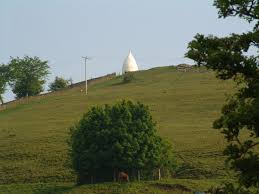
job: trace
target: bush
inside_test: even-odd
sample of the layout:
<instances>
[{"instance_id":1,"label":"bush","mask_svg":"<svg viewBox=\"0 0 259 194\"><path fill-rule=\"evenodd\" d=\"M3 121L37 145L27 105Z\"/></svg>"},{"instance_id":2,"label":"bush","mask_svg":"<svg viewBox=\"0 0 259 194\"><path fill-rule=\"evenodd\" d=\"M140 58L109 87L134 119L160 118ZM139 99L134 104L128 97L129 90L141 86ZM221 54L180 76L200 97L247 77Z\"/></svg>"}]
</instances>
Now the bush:
<instances>
[{"instance_id":1,"label":"bush","mask_svg":"<svg viewBox=\"0 0 259 194\"><path fill-rule=\"evenodd\" d=\"M224 185L220 186L211 187L207 192L209 194L258 194L258 190L256 190L252 191L242 187L243 186L236 186L231 183L225 183Z\"/></svg>"},{"instance_id":2,"label":"bush","mask_svg":"<svg viewBox=\"0 0 259 194\"><path fill-rule=\"evenodd\" d=\"M157 135L155 125L149 112L148 107L140 103L135 104L129 101L122 101L112 106L106 105L103 107L97 106L90 109L77 124L70 129L71 133L71 137L70 141L72 165L78 176L78 184L93 182L111 181L117 179L118 172L123 171L130 175L130 180L135 179L137 174L140 172L152 172L158 169L171 169L173 162L171 148L170 144Z\"/></svg>"},{"instance_id":3,"label":"bush","mask_svg":"<svg viewBox=\"0 0 259 194\"><path fill-rule=\"evenodd\" d=\"M123 76L123 83L129 83L133 81L134 80L134 76L132 72L126 72Z\"/></svg>"},{"instance_id":4,"label":"bush","mask_svg":"<svg viewBox=\"0 0 259 194\"><path fill-rule=\"evenodd\" d=\"M49 91L57 91L68 87L69 83L69 80L65 80L64 78L60 77L56 77L54 81L51 83L50 82L49 89L50 87Z\"/></svg>"}]
</instances>

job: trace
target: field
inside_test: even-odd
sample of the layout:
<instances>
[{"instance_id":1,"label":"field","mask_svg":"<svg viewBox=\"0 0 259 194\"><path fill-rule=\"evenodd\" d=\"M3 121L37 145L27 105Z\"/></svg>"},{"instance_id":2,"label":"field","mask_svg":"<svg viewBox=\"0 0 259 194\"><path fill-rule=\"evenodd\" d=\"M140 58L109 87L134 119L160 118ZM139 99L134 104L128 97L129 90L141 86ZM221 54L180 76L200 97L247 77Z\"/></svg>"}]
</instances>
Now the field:
<instances>
[{"instance_id":1,"label":"field","mask_svg":"<svg viewBox=\"0 0 259 194\"><path fill-rule=\"evenodd\" d=\"M52 193L59 194L63 193L70 194L104 194L166 194L172 193L177 194L191 194L195 191L202 191L206 190L213 185L221 184L220 180L215 179L203 180L177 179L173 179L175 180L157 182L153 181L145 182L135 182L126 184L112 183L106 183L90 185L77 186L73 183L42 183L22 184L0 185L0 193L23 194L41 194Z\"/></svg>"},{"instance_id":2,"label":"field","mask_svg":"<svg viewBox=\"0 0 259 194\"><path fill-rule=\"evenodd\" d=\"M226 95L232 92L235 86L229 81L221 81L215 78L214 73L202 68L196 68L186 72L179 71L174 67L162 67L134 73L135 81L123 85L121 76L89 86L89 95L85 96L82 90L84 85L70 89L39 99L33 99L25 104L9 107L0 113L0 193L14 193L18 190L25 190L25 193L46 193L46 188L55 193L60 193L64 192L77 193L89 191L86 193L127 193L122 190L142 188L152 189L148 193L168 192L158 187L152 187L151 183L132 183L128 185L104 184L98 186L100 190L96 190L91 185L74 188L75 176L69 166L68 149L67 140L69 136L69 127L79 120L83 113L87 111L90 107L96 105L111 104L122 99L139 101L149 106L155 121L160 135L168 139L172 142L176 158L179 164L179 168L175 175L175 179L168 182L172 185L175 181L194 189L205 189L221 180L230 179L232 175L225 168L222 153L225 143L223 137L219 132L211 127L214 120L219 116L221 107L226 99ZM117 187L119 191L101 191L111 187L115 190ZM196 186L189 186L195 181ZM137 193L145 193L144 190ZM78 192L74 191L79 188Z\"/></svg>"}]
</instances>

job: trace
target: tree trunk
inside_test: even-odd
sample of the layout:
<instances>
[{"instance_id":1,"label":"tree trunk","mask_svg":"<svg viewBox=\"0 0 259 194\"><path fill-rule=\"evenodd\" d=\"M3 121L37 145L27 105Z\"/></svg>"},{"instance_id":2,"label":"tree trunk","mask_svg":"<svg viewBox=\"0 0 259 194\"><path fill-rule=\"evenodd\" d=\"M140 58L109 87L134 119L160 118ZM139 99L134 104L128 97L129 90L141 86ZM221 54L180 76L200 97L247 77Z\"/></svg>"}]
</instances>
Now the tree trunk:
<instances>
[{"instance_id":1,"label":"tree trunk","mask_svg":"<svg viewBox=\"0 0 259 194\"><path fill-rule=\"evenodd\" d=\"M158 180L161 180L161 171L159 167L158 172Z\"/></svg>"},{"instance_id":2,"label":"tree trunk","mask_svg":"<svg viewBox=\"0 0 259 194\"><path fill-rule=\"evenodd\" d=\"M23 100L24 98L25 103L28 104L29 102L28 98L29 100L28 94L27 92L25 97L22 97Z\"/></svg>"},{"instance_id":3,"label":"tree trunk","mask_svg":"<svg viewBox=\"0 0 259 194\"><path fill-rule=\"evenodd\" d=\"M91 184L93 184L93 175L91 175Z\"/></svg>"},{"instance_id":4,"label":"tree trunk","mask_svg":"<svg viewBox=\"0 0 259 194\"><path fill-rule=\"evenodd\" d=\"M116 169L114 167L113 179L115 183L116 181Z\"/></svg>"},{"instance_id":5,"label":"tree trunk","mask_svg":"<svg viewBox=\"0 0 259 194\"><path fill-rule=\"evenodd\" d=\"M4 102L2 96L0 95L1 106L2 105L3 105Z\"/></svg>"},{"instance_id":6,"label":"tree trunk","mask_svg":"<svg viewBox=\"0 0 259 194\"><path fill-rule=\"evenodd\" d=\"M138 181L140 181L140 170L137 171L138 177Z\"/></svg>"},{"instance_id":7,"label":"tree trunk","mask_svg":"<svg viewBox=\"0 0 259 194\"><path fill-rule=\"evenodd\" d=\"M134 169L131 169L131 174L132 180L136 180L135 172Z\"/></svg>"}]
</instances>

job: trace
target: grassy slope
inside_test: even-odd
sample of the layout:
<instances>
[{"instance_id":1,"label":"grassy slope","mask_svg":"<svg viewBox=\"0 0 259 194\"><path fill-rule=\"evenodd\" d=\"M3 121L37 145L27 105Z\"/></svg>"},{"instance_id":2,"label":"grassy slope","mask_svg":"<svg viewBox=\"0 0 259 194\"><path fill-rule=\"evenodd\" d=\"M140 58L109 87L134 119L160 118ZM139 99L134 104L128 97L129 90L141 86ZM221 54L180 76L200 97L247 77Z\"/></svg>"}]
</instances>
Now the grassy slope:
<instances>
[{"instance_id":1,"label":"grassy slope","mask_svg":"<svg viewBox=\"0 0 259 194\"><path fill-rule=\"evenodd\" d=\"M44 183L22 184L0 185L0 193L23 194L41 194L52 193L59 194L57 193L76 194L84 193L91 194L93 193L98 194L170 194L191 194L195 191L203 191L220 182L217 180L201 180L179 179L173 179L175 180L155 182L154 181L144 182L135 182L126 184L112 183L106 183L91 185L75 186L74 183Z\"/></svg>"},{"instance_id":2,"label":"grassy slope","mask_svg":"<svg viewBox=\"0 0 259 194\"><path fill-rule=\"evenodd\" d=\"M136 80L132 83L126 84L121 84L121 77L94 85L89 88L89 95L85 96L80 87L64 91L52 96L34 100L28 104L22 105L0 112L0 183L60 182L69 181L74 181L74 174L66 167L67 149L68 127L78 120L89 107L97 104L112 103L121 99L128 99L142 102L150 106L151 111L154 118L158 123L157 127L161 135L168 138L172 142L177 158L185 165L180 174L184 177L191 178L201 178L225 176L224 170L223 159L221 152L224 146L224 140L218 131L211 129L211 125L214 119L218 117L220 110L225 98L225 94L231 91L234 85L230 82L222 81L216 79L213 72L208 72L200 69L200 72L178 72L174 67L163 67L135 73Z\"/></svg>"}]
</instances>

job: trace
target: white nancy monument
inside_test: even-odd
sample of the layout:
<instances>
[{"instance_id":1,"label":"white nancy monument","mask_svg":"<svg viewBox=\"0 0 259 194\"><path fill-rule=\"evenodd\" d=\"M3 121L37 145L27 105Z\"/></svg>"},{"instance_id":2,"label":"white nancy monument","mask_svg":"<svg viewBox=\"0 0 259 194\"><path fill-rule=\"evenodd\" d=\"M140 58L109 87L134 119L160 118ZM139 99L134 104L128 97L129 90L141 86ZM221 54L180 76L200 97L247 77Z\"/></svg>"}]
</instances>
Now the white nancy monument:
<instances>
[{"instance_id":1,"label":"white nancy monument","mask_svg":"<svg viewBox=\"0 0 259 194\"><path fill-rule=\"evenodd\" d=\"M126 73L127 72L138 71L138 66L134 57L131 52L130 50L129 53L125 60L124 61L122 69L122 74Z\"/></svg>"}]
</instances>

